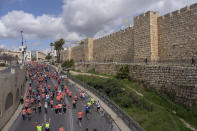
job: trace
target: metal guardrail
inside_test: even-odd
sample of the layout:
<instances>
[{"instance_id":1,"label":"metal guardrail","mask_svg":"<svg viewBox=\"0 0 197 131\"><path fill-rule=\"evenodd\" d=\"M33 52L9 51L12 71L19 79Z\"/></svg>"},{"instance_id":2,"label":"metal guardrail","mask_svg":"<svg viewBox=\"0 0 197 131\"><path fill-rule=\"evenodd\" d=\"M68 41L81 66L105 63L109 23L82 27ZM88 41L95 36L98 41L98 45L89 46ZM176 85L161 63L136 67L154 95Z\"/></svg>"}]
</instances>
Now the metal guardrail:
<instances>
[{"instance_id":1,"label":"metal guardrail","mask_svg":"<svg viewBox=\"0 0 197 131\"><path fill-rule=\"evenodd\" d=\"M136 122L124 111L112 101L110 100L104 95L94 88L81 81L70 76L69 77L70 79L82 86L93 93L99 98L103 101L118 115L127 125L132 131L144 131L144 129Z\"/></svg>"}]
</instances>

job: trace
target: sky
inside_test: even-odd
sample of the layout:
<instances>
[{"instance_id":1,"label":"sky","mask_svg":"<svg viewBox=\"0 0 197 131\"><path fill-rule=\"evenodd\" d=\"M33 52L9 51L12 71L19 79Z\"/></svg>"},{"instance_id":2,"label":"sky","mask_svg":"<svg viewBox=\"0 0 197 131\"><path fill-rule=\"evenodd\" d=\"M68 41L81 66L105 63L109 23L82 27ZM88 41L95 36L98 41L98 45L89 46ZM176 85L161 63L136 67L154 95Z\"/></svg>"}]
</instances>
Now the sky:
<instances>
[{"instance_id":1,"label":"sky","mask_svg":"<svg viewBox=\"0 0 197 131\"><path fill-rule=\"evenodd\" d=\"M179 9L197 2L197 0L0 0L0 48L17 49L21 44L21 36L20 32L22 29L25 41L24 44L28 46L28 50L41 50L46 52L50 52L50 48L49 44L61 38L64 38L66 42L65 47L72 45L73 46L76 42L89 37L98 38L111 33L119 30L133 24L133 18L137 16L150 10L153 11L158 11L162 15ZM124 22L128 18L129 23Z\"/></svg>"}]
</instances>

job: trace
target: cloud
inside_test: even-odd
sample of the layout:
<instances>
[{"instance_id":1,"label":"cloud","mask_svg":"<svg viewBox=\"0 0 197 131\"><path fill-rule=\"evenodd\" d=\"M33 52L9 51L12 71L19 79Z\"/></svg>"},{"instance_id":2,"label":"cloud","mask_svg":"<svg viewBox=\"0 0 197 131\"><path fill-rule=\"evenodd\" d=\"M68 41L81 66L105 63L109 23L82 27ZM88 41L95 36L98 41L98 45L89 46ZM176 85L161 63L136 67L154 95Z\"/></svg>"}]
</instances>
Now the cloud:
<instances>
[{"instance_id":1,"label":"cloud","mask_svg":"<svg viewBox=\"0 0 197 131\"><path fill-rule=\"evenodd\" d=\"M43 50L42 51L46 54L48 54L51 50L51 48L47 48Z\"/></svg>"},{"instance_id":2,"label":"cloud","mask_svg":"<svg viewBox=\"0 0 197 131\"><path fill-rule=\"evenodd\" d=\"M0 48L4 48L3 49L7 48L7 46L3 44L0 44Z\"/></svg>"},{"instance_id":3,"label":"cloud","mask_svg":"<svg viewBox=\"0 0 197 131\"><path fill-rule=\"evenodd\" d=\"M34 46L40 46L44 43L39 42L35 42L31 44Z\"/></svg>"},{"instance_id":4,"label":"cloud","mask_svg":"<svg viewBox=\"0 0 197 131\"><path fill-rule=\"evenodd\" d=\"M64 38L67 43L74 43L78 41L87 37L95 37L97 38L107 34L111 33L120 29L121 27L126 26L125 20L128 19L131 25L134 17L149 10L159 11L161 15L183 7L187 4L186 0L63 0L64 3L62 7L63 11L59 16L55 16L47 14L45 14L36 17L32 14L21 11L12 11L5 15L0 18L0 38L16 38L20 37L20 31L23 30L25 39L36 39L34 38L45 39L51 38L55 40L60 38ZM189 4L196 2L196 0L190 0Z\"/></svg>"},{"instance_id":5,"label":"cloud","mask_svg":"<svg viewBox=\"0 0 197 131\"><path fill-rule=\"evenodd\" d=\"M2 17L1 16L0 23L0 32L0 37L5 38L16 38L20 36L20 31L23 30L25 38L28 39L34 38L38 38L42 39L51 38L51 37L55 39L63 36L60 34L65 34L65 28L61 21L62 21L62 18L60 17L56 17L48 15L44 15L36 17L34 15L20 11L13 11L11 12L10 12L6 15Z\"/></svg>"},{"instance_id":6,"label":"cloud","mask_svg":"<svg viewBox=\"0 0 197 131\"><path fill-rule=\"evenodd\" d=\"M76 32L80 35L84 35L88 37L95 37L102 36L111 32L112 31L117 30L117 27L121 27L121 26L125 25L125 19L129 19L131 25L134 17L149 10L158 11L159 11L161 15L168 12L178 9L186 5L185 0L178 0L180 1L174 0L101 0L97 1L93 0L64 0L63 13L63 21L66 26L68 31L72 31ZM190 0L189 3L193 3L196 1L194 0Z\"/></svg>"}]
</instances>

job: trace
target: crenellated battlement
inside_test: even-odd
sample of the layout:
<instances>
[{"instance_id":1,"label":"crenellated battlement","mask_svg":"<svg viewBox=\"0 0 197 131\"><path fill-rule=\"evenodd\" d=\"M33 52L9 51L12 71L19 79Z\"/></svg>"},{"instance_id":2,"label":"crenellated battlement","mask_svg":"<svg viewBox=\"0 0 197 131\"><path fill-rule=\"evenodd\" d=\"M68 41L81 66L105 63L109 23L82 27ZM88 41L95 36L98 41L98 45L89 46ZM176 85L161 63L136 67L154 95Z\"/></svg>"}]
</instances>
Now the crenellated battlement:
<instances>
[{"instance_id":1,"label":"crenellated battlement","mask_svg":"<svg viewBox=\"0 0 197 131\"><path fill-rule=\"evenodd\" d=\"M126 33L134 29L132 28L134 27L127 27L127 28L119 30L120 31L114 32L112 33L103 37L101 37L93 40L96 42L100 40L102 41L103 40L108 38L115 37L124 33Z\"/></svg>"},{"instance_id":2,"label":"crenellated battlement","mask_svg":"<svg viewBox=\"0 0 197 131\"><path fill-rule=\"evenodd\" d=\"M159 15L159 12L149 11L147 12L135 17L134 20L134 21L146 19L148 18L152 15Z\"/></svg>"},{"instance_id":3,"label":"crenellated battlement","mask_svg":"<svg viewBox=\"0 0 197 131\"><path fill-rule=\"evenodd\" d=\"M171 17L173 17L179 15L184 15L185 12L190 11L196 9L197 9L197 3L189 6L187 6L185 7L175 11L171 12L160 17L160 20L162 18L163 19L167 19Z\"/></svg>"}]
</instances>

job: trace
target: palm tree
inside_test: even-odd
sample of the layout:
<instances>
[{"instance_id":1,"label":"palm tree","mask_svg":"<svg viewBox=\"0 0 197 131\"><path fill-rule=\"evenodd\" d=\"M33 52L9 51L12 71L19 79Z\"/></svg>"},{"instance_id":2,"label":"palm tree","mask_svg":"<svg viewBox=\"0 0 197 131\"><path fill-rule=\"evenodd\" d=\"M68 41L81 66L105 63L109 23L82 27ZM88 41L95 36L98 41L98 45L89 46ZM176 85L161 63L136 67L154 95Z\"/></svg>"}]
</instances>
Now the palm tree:
<instances>
[{"instance_id":1,"label":"palm tree","mask_svg":"<svg viewBox=\"0 0 197 131\"><path fill-rule=\"evenodd\" d=\"M59 64L60 60L60 51L63 50L63 46L65 43L65 41L62 37L60 40L56 41L54 45L55 47L55 49L57 53L57 61Z\"/></svg>"},{"instance_id":2,"label":"palm tree","mask_svg":"<svg viewBox=\"0 0 197 131\"><path fill-rule=\"evenodd\" d=\"M52 47L55 45L51 42L50 44L51 50L52 52Z\"/></svg>"}]
</instances>

